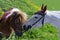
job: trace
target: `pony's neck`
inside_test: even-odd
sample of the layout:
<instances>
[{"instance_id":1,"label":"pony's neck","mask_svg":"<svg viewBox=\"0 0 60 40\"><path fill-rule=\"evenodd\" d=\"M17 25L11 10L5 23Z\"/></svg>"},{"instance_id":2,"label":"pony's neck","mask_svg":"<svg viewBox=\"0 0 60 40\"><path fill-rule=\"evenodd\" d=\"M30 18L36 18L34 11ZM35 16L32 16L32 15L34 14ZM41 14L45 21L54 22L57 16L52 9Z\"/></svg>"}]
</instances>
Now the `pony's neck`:
<instances>
[{"instance_id":1,"label":"pony's neck","mask_svg":"<svg viewBox=\"0 0 60 40\"><path fill-rule=\"evenodd\" d=\"M60 11L46 11L47 14L46 14L44 22L47 23L47 22L53 25L58 28L59 31L60 29Z\"/></svg>"}]
</instances>

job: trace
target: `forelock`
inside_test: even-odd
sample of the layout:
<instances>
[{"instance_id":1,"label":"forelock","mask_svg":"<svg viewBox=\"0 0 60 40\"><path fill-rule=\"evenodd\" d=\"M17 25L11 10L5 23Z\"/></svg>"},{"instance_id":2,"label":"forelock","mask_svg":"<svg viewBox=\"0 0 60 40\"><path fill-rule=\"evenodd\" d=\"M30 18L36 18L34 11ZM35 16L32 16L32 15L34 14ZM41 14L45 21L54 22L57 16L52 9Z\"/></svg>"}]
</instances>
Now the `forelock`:
<instances>
[{"instance_id":1,"label":"forelock","mask_svg":"<svg viewBox=\"0 0 60 40\"><path fill-rule=\"evenodd\" d=\"M20 10L16 8L14 8L10 10L10 14L5 17L7 18L13 14L15 12L20 12Z\"/></svg>"}]
</instances>

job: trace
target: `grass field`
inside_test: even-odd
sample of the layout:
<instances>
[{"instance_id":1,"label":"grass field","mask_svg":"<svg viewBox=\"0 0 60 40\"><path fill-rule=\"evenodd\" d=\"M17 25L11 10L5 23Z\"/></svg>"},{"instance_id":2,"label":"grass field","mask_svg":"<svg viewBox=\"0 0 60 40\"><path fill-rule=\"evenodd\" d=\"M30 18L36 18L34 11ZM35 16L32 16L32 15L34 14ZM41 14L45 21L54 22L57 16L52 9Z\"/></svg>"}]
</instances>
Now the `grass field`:
<instances>
[{"instance_id":1,"label":"grass field","mask_svg":"<svg viewBox=\"0 0 60 40\"><path fill-rule=\"evenodd\" d=\"M26 12L29 16L30 18L34 13L34 12L38 11L38 9L39 11L42 4L46 4L48 8L46 9L51 10L60 10L60 6L59 3L60 5L60 0L0 0L0 8L3 8L7 10L12 7L14 7L18 8L23 11ZM56 28L49 24L47 24L42 28L37 28L33 29L33 32L32 29L27 32L24 33L23 36L18 38L19 37L15 36L15 32L14 34L13 32L9 38L9 40L59 40L58 35L58 30ZM0 16L5 12L0 11ZM5 40L5 38L2 39ZM32 31L32 35L31 33ZM38 32L35 32L36 31Z\"/></svg>"}]
</instances>

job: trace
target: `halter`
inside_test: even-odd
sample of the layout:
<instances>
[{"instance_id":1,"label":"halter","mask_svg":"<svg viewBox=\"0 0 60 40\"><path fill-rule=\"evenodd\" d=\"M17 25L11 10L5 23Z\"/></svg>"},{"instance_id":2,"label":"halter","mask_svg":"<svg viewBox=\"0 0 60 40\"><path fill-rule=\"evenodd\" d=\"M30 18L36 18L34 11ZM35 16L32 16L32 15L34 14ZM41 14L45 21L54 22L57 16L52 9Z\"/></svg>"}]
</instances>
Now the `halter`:
<instances>
[{"instance_id":1,"label":"halter","mask_svg":"<svg viewBox=\"0 0 60 40\"><path fill-rule=\"evenodd\" d=\"M42 19L41 24L42 22L42 26L44 26L44 21L46 13L42 14L38 14L43 17L39 18L39 20L38 20L33 24L31 25L33 26L37 23Z\"/></svg>"},{"instance_id":2,"label":"halter","mask_svg":"<svg viewBox=\"0 0 60 40\"><path fill-rule=\"evenodd\" d=\"M37 23L42 19L42 23L41 21L43 27L44 25L44 21L46 13L45 12L47 8L47 5L44 6L42 3L41 11L36 12L35 14L37 14L41 16L42 16L39 20L32 25L32 26L36 24Z\"/></svg>"},{"instance_id":3,"label":"halter","mask_svg":"<svg viewBox=\"0 0 60 40\"><path fill-rule=\"evenodd\" d=\"M44 26L44 22L45 16L46 15L45 13L42 19L42 28Z\"/></svg>"}]
</instances>

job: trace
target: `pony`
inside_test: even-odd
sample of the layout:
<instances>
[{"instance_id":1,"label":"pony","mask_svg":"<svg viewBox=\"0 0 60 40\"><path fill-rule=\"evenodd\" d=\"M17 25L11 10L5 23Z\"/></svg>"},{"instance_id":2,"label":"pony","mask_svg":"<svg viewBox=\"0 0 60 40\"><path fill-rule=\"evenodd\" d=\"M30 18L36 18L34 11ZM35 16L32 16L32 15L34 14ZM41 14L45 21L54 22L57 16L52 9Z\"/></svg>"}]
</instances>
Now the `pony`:
<instances>
[{"instance_id":1,"label":"pony","mask_svg":"<svg viewBox=\"0 0 60 40\"><path fill-rule=\"evenodd\" d=\"M6 11L5 12L1 18L0 19L0 40L2 40L2 35L4 34L6 37L7 39L10 35L12 31L13 32L14 31L17 36L22 36L23 32L22 29L23 31L22 27L23 29L22 25L27 21L27 14L17 8L11 8Z\"/></svg>"},{"instance_id":2,"label":"pony","mask_svg":"<svg viewBox=\"0 0 60 40\"><path fill-rule=\"evenodd\" d=\"M60 36L60 11L53 11L47 10L47 5L42 5L41 10L34 13L36 14L32 15L32 16L24 25L25 32L26 30L27 32L30 28L39 27L43 27L45 23L49 23L56 27L57 29L58 27L59 34Z\"/></svg>"},{"instance_id":3,"label":"pony","mask_svg":"<svg viewBox=\"0 0 60 40\"><path fill-rule=\"evenodd\" d=\"M47 8L47 5L43 6L45 5L42 5L41 10L37 12L35 12L33 16L25 23L23 27L25 31L27 31L35 25L41 20L42 20L42 27L44 24L44 18L46 14L45 12Z\"/></svg>"}]
</instances>

